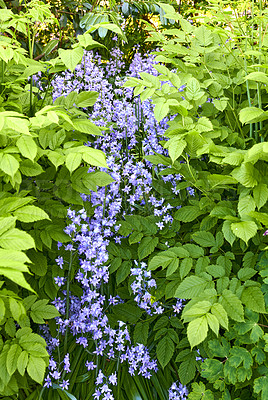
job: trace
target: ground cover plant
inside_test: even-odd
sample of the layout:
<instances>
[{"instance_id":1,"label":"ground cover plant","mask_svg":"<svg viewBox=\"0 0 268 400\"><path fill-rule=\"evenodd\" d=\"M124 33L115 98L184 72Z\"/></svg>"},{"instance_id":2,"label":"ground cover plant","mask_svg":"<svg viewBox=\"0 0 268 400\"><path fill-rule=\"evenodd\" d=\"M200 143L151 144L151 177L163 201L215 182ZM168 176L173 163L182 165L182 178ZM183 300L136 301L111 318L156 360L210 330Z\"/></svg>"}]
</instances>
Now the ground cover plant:
<instances>
[{"instance_id":1,"label":"ground cover plant","mask_svg":"<svg viewBox=\"0 0 268 400\"><path fill-rule=\"evenodd\" d=\"M37 17L52 18L48 7L38 2L29 4L28 24L24 30L9 10L2 10L1 21L10 36L2 36L2 123L0 168L2 172L1 273L4 277L1 292L1 355L0 393L4 399L176 399L205 400L266 399L268 390L267 366L267 238L268 234L267 205L267 81L266 66L267 42L267 15L262 3L238 3L233 14L224 10L223 6L210 2L210 13L198 27L188 22L169 4L161 4L166 18L176 21L173 26L162 31L150 31L150 39L158 51L143 56L137 51L130 66L125 66L120 49L115 47L108 62L89 49L97 45L88 33L81 35L72 50L59 50L59 58L46 62L33 62L15 41L14 25L30 35L30 25Z\"/></svg>"}]
</instances>

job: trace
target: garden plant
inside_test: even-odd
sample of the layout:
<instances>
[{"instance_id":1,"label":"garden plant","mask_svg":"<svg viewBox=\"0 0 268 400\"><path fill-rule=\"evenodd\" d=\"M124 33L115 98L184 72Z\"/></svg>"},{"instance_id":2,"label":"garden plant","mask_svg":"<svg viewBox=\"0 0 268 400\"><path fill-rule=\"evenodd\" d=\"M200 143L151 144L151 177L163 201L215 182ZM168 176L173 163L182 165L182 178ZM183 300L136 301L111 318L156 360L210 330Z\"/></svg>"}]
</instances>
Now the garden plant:
<instances>
[{"instance_id":1,"label":"garden plant","mask_svg":"<svg viewBox=\"0 0 268 400\"><path fill-rule=\"evenodd\" d=\"M192 13L191 20L183 17L173 2L155 3L161 10L162 25L145 21L147 47L138 45L124 51L123 41L132 43L131 33L120 26L120 18L87 26L72 42L71 47L55 48L54 42L45 47L43 56L36 60L34 54L40 23L47 26L60 24L48 4L36 1L22 3L20 12L2 5L0 12L0 129L0 273L2 277L0 295L0 398L7 400L87 400L91 399L118 400L231 400L268 400L268 183L267 76L268 20L265 1L236 1L228 8L224 1L209 1L202 13ZM100 41L105 29L109 32L110 44ZM18 41L16 37L25 37L25 42Z\"/></svg>"}]
</instances>

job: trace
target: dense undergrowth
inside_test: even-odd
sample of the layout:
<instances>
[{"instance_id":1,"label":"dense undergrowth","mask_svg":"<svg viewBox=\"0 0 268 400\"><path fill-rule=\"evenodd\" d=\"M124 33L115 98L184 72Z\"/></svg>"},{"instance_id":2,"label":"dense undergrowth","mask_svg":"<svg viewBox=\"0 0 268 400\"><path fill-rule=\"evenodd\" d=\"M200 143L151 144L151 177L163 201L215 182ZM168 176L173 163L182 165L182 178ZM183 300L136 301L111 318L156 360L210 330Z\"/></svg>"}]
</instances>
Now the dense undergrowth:
<instances>
[{"instance_id":1,"label":"dense undergrowth","mask_svg":"<svg viewBox=\"0 0 268 400\"><path fill-rule=\"evenodd\" d=\"M155 44L156 52L140 54L138 47L129 66L125 65L122 51L117 47L112 50L108 62L91 49L100 46L88 32L80 35L71 50L60 49L57 57L44 61L33 60L35 21L53 20L48 7L40 2L30 2L25 15L16 15L7 9L0 9L1 30L6 34L0 36L1 79L0 142L1 215L0 224L0 272L3 276L0 294L1 339L0 344L0 394L5 400L110 399L245 400L251 398L266 400L268 395L267 322L268 283L267 144L267 14L262 2L254 2L248 13L229 13L216 3L210 3L209 15L198 27L188 22L168 4L161 4L166 18L176 22L168 29L151 31L147 40ZM16 40L16 30L28 36L29 55ZM105 25L116 35L123 34L117 25Z\"/></svg>"}]
</instances>

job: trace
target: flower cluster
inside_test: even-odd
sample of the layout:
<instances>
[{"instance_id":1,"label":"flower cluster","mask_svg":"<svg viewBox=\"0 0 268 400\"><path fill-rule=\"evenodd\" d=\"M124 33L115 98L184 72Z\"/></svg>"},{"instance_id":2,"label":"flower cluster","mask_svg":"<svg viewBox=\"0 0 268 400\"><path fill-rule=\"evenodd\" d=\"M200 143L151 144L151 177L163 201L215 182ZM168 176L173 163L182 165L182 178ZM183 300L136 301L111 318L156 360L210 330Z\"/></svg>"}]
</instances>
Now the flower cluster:
<instances>
[{"instance_id":1,"label":"flower cluster","mask_svg":"<svg viewBox=\"0 0 268 400\"><path fill-rule=\"evenodd\" d=\"M169 390L169 400L186 400L188 395L188 391L185 385L184 387L181 383L177 384L177 382L174 382L171 386Z\"/></svg>"},{"instance_id":2,"label":"flower cluster","mask_svg":"<svg viewBox=\"0 0 268 400\"><path fill-rule=\"evenodd\" d=\"M93 395L94 399L99 400L99 399L106 400L114 400L114 395L113 397L112 391L109 386L109 384L114 385L118 384L117 383L117 378L116 373L114 373L107 377L103 374L102 370L100 369L95 383L96 385L96 390L94 394Z\"/></svg>"},{"instance_id":3,"label":"flower cluster","mask_svg":"<svg viewBox=\"0 0 268 400\"><path fill-rule=\"evenodd\" d=\"M155 314L159 314L163 313L164 309L158 302L153 301L152 294L148 291L152 288L156 288L156 283L155 279L152 279L151 275L151 271L147 271L147 266L145 262L141 262L139 267L137 261L134 261L137 267L131 269L131 275L135 277L134 281L131 285L132 292L136 295L134 300L140 308L145 310L149 315Z\"/></svg>"}]
</instances>

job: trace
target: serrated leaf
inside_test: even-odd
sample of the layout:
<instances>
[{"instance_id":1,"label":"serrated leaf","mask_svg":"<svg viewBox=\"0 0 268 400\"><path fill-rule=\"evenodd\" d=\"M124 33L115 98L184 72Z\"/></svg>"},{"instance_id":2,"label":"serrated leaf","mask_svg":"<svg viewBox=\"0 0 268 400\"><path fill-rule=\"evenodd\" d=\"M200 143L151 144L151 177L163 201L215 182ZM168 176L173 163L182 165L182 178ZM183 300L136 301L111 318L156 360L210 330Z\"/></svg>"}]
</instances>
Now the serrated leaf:
<instances>
[{"instance_id":1,"label":"serrated leaf","mask_svg":"<svg viewBox=\"0 0 268 400\"><path fill-rule=\"evenodd\" d=\"M42 358L33 356L34 355L30 355L29 358L27 366L27 371L30 377L35 381L40 384L42 384L43 381L46 368L46 364L44 360Z\"/></svg>"},{"instance_id":2,"label":"serrated leaf","mask_svg":"<svg viewBox=\"0 0 268 400\"><path fill-rule=\"evenodd\" d=\"M223 290L222 294L219 299L219 303L223 306L229 317L238 322L243 322L244 320L244 312L242 304L238 297L229 290L225 289L226 290Z\"/></svg>"},{"instance_id":3,"label":"serrated leaf","mask_svg":"<svg viewBox=\"0 0 268 400\"><path fill-rule=\"evenodd\" d=\"M252 197L253 196L248 195L241 198L240 196L238 203L238 211L241 217L244 215L249 215L250 212L254 211L256 206L255 202Z\"/></svg>"},{"instance_id":4,"label":"serrated leaf","mask_svg":"<svg viewBox=\"0 0 268 400\"><path fill-rule=\"evenodd\" d=\"M212 233L203 231L196 231L192 236L193 240L198 244L203 247L209 247L216 246L216 242L214 236L213 237Z\"/></svg>"},{"instance_id":5,"label":"serrated leaf","mask_svg":"<svg viewBox=\"0 0 268 400\"><path fill-rule=\"evenodd\" d=\"M191 222L198 218L198 217L204 213L196 206L184 206L177 210L174 216L174 218L178 220L186 223L187 222Z\"/></svg>"},{"instance_id":6,"label":"serrated leaf","mask_svg":"<svg viewBox=\"0 0 268 400\"><path fill-rule=\"evenodd\" d=\"M83 108L93 106L97 100L99 96L99 93L95 91L81 91L77 96L75 102L78 107L82 107Z\"/></svg>"},{"instance_id":7,"label":"serrated leaf","mask_svg":"<svg viewBox=\"0 0 268 400\"><path fill-rule=\"evenodd\" d=\"M159 122L165 117L166 117L169 111L169 106L167 102L166 103L163 97L163 100L162 100L155 105L154 112L155 119Z\"/></svg>"},{"instance_id":8,"label":"serrated leaf","mask_svg":"<svg viewBox=\"0 0 268 400\"><path fill-rule=\"evenodd\" d=\"M232 231L231 227L232 223L231 221L225 220L223 224L222 231L225 239L232 245L234 242L236 238L236 237Z\"/></svg>"},{"instance_id":9,"label":"serrated leaf","mask_svg":"<svg viewBox=\"0 0 268 400\"><path fill-rule=\"evenodd\" d=\"M8 373L11 375L14 373L17 368L17 365L18 359L22 351L21 347L17 344L15 343L11 345L8 351L7 356L6 365Z\"/></svg>"},{"instance_id":10,"label":"serrated leaf","mask_svg":"<svg viewBox=\"0 0 268 400\"><path fill-rule=\"evenodd\" d=\"M20 152L24 157L29 159L33 161L37 154L37 146L33 138L29 136L22 136L17 140L16 145Z\"/></svg>"},{"instance_id":11,"label":"serrated leaf","mask_svg":"<svg viewBox=\"0 0 268 400\"><path fill-rule=\"evenodd\" d=\"M180 157L183 152L183 151L186 146L186 144L185 140L181 139L177 138L179 137L173 137L175 138L171 138L167 143L168 143L168 149L169 155L172 160L173 164L175 160Z\"/></svg>"},{"instance_id":12,"label":"serrated leaf","mask_svg":"<svg viewBox=\"0 0 268 400\"><path fill-rule=\"evenodd\" d=\"M147 345L147 342L149 330L149 322L138 322L135 327L134 332L134 343Z\"/></svg>"},{"instance_id":13,"label":"serrated leaf","mask_svg":"<svg viewBox=\"0 0 268 400\"><path fill-rule=\"evenodd\" d=\"M262 376L257 378L254 380L254 392L257 393L261 393L261 400L266 400L268 397L268 377L266 376Z\"/></svg>"},{"instance_id":14,"label":"serrated leaf","mask_svg":"<svg viewBox=\"0 0 268 400\"><path fill-rule=\"evenodd\" d=\"M97 166L101 167L108 168L106 161L106 157L104 153L100 150L93 148L85 146L85 150L83 152L82 156L84 161L89 164L93 166Z\"/></svg>"},{"instance_id":15,"label":"serrated leaf","mask_svg":"<svg viewBox=\"0 0 268 400\"><path fill-rule=\"evenodd\" d=\"M3 172L12 177L14 177L14 176L18 170L20 165L16 158L13 156L9 154L4 154L0 159L0 168Z\"/></svg>"},{"instance_id":16,"label":"serrated leaf","mask_svg":"<svg viewBox=\"0 0 268 400\"><path fill-rule=\"evenodd\" d=\"M253 238L256 234L258 229L256 223L253 221L243 221L239 222L231 223L231 228L234 235L241 239L247 244L249 239Z\"/></svg>"},{"instance_id":17,"label":"serrated leaf","mask_svg":"<svg viewBox=\"0 0 268 400\"><path fill-rule=\"evenodd\" d=\"M175 348L173 341L167 336L164 336L159 342L157 346L156 351L157 357L159 362L163 369L166 366L171 359L174 352Z\"/></svg>"},{"instance_id":18,"label":"serrated leaf","mask_svg":"<svg viewBox=\"0 0 268 400\"><path fill-rule=\"evenodd\" d=\"M74 71L75 67L81 62L83 55L83 51L82 47L76 47L75 49L67 50L59 49L58 52L60 58L65 65L69 70Z\"/></svg>"},{"instance_id":19,"label":"serrated leaf","mask_svg":"<svg viewBox=\"0 0 268 400\"><path fill-rule=\"evenodd\" d=\"M259 184L253 188L253 197L255 202L258 209L258 210L265 205L268 199L268 189L266 184Z\"/></svg>"},{"instance_id":20,"label":"serrated leaf","mask_svg":"<svg viewBox=\"0 0 268 400\"><path fill-rule=\"evenodd\" d=\"M187 328L187 337L192 348L197 345L204 341L207 336L208 328L208 326L206 316L202 316L202 317L196 319L190 322Z\"/></svg>"},{"instance_id":21,"label":"serrated leaf","mask_svg":"<svg viewBox=\"0 0 268 400\"><path fill-rule=\"evenodd\" d=\"M207 321L209 326L214 333L218 336L219 330L219 322L216 316L210 313L206 314Z\"/></svg>"},{"instance_id":22,"label":"serrated leaf","mask_svg":"<svg viewBox=\"0 0 268 400\"><path fill-rule=\"evenodd\" d=\"M155 238L149 236L142 239L140 244L139 245L138 250L138 254L139 260L142 260L153 252L159 240L157 237L153 237Z\"/></svg>"},{"instance_id":23,"label":"serrated leaf","mask_svg":"<svg viewBox=\"0 0 268 400\"><path fill-rule=\"evenodd\" d=\"M244 186L248 188L251 188L257 185L258 183L255 177L258 176L257 171L251 163L242 163L241 166L234 169L231 174L236 180Z\"/></svg>"},{"instance_id":24,"label":"serrated leaf","mask_svg":"<svg viewBox=\"0 0 268 400\"><path fill-rule=\"evenodd\" d=\"M178 298L184 299L188 299L199 296L204 290L207 285L207 280L206 282L203 278L196 276L189 276L191 277L186 277L180 284L175 293L175 297Z\"/></svg>"},{"instance_id":25,"label":"serrated leaf","mask_svg":"<svg viewBox=\"0 0 268 400\"><path fill-rule=\"evenodd\" d=\"M74 153L76 152L72 153L71 153L66 156L66 166L67 168L71 173L78 168L82 161L82 155L79 153Z\"/></svg>"},{"instance_id":26,"label":"serrated leaf","mask_svg":"<svg viewBox=\"0 0 268 400\"><path fill-rule=\"evenodd\" d=\"M189 257L185 258L181 261L181 262L179 270L180 272L180 277L182 281L184 277L188 275L188 274L191 270L193 266L193 259Z\"/></svg>"},{"instance_id":27,"label":"serrated leaf","mask_svg":"<svg viewBox=\"0 0 268 400\"><path fill-rule=\"evenodd\" d=\"M184 310L182 314L182 318L187 322L194 318L202 316L208 313L211 307L211 303L209 301L203 300L205 301L199 301L189 308L185 309Z\"/></svg>"},{"instance_id":28,"label":"serrated leaf","mask_svg":"<svg viewBox=\"0 0 268 400\"><path fill-rule=\"evenodd\" d=\"M33 238L26 232L20 230L16 228L13 228L6 232L0 236L0 247L1 245L4 249L19 250L26 250L35 247L35 244Z\"/></svg>"},{"instance_id":29,"label":"serrated leaf","mask_svg":"<svg viewBox=\"0 0 268 400\"><path fill-rule=\"evenodd\" d=\"M45 219L50 219L48 215L45 211L38 207L32 205L28 205L20 208L14 212L14 216L20 221L25 222L33 222Z\"/></svg>"},{"instance_id":30,"label":"serrated leaf","mask_svg":"<svg viewBox=\"0 0 268 400\"><path fill-rule=\"evenodd\" d=\"M253 107L246 107L241 110L239 114L239 118L242 124L254 123L257 122L262 121L268 118L268 114L265 113L261 108Z\"/></svg>"},{"instance_id":31,"label":"serrated leaf","mask_svg":"<svg viewBox=\"0 0 268 400\"><path fill-rule=\"evenodd\" d=\"M265 313L266 311L265 305L264 296L261 289L258 287L253 286L255 287L248 287L244 289L242 293L241 300L246 306L248 308L253 311L260 313Z\"/></svg>"},{"instance_id":32,"label":"serrated leaf","mask_svg":"<svg viewBox=\"0 0 268 400\"><path fill-rule=\"evenodd\" d=\"M28 353L26 351L22 351L19 356L17 362L17 368L19 373L23 376L25 372L26 367L28 362Z\"/></svg>"},{"instance_id":33,"label":"serrated leaf","mask_svg":"<svg viewBox=\"0 0 268 400\"><path fill-rule=\"evenodd\" d=\"M221 304L217 303L214 303L211 308L211 310L210 310L213 315L215 315L219 322L224 328L228 330L228 317L227 313Z\"/></svg>"},{"instance_id":34,"label":"serrated leaf","mask_svg":"<svg viewBox=\"0 0 268 400\"><path fill-rule=\"evenodd\" d=\"M178 374L180 379L180 383L183 385L186 385L194 379L196 371L196 363L194 355L190 353L190 355L186 360L181 362L180 367L179 365Z\"/></svg>"}]
</instances>

